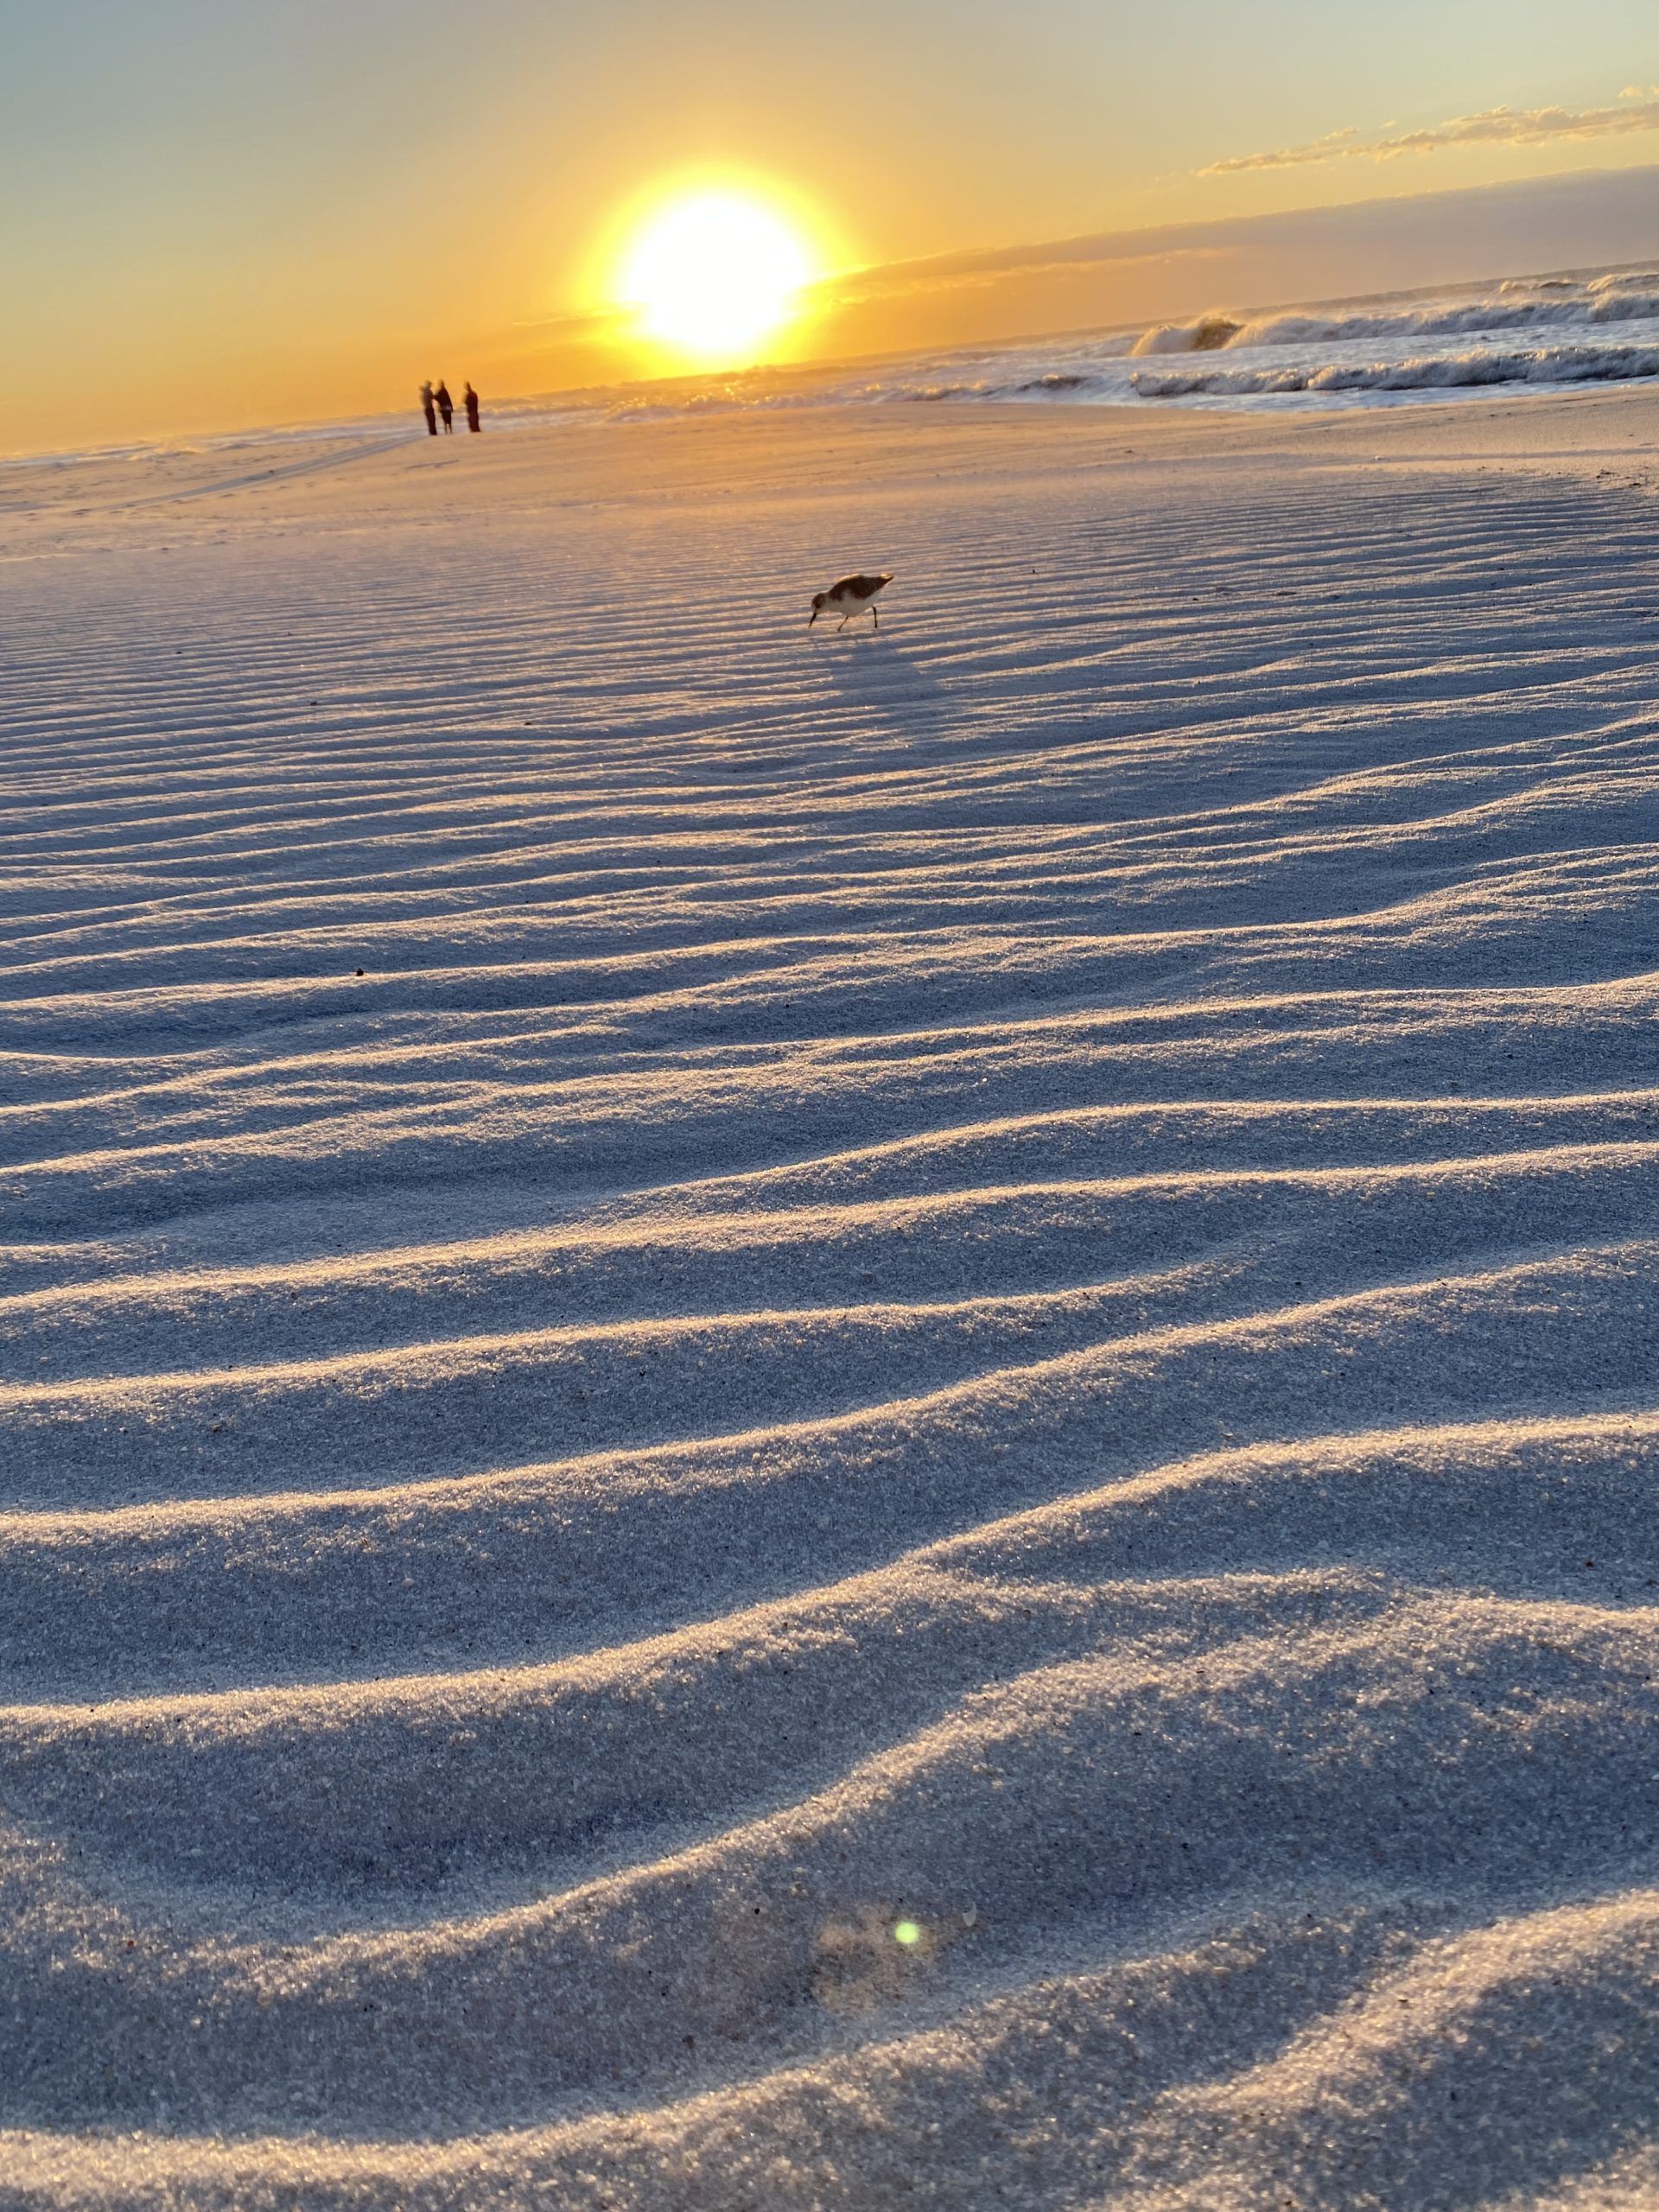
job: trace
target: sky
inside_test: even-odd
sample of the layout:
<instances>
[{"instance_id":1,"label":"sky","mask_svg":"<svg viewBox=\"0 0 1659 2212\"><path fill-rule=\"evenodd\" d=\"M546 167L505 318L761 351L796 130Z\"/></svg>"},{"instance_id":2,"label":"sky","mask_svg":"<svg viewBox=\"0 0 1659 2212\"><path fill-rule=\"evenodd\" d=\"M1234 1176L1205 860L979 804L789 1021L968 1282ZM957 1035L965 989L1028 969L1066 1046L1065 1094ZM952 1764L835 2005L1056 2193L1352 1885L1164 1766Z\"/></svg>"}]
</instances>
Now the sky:
<instances>
[{"instance_id":1,"label":"sky","mask_svg":"<svg viewBox=\"0 0 1659 2212\"><path fill-rule=\"evenodd\" d=\"M491 392L543 391L659 372L605 298L629 212L677 180L734 176L800 212L834 276L776 346L794 356L887 351L1393 284L1548 265L1536 193L1492 190L1530 181L1626 174L1604 249L1591 199L1565 186L1585 258L1659 252L1659 10L1648 0L893 0L849 10L844 29L815 0L0 0L0 449L14 451L375 411L406 404L423 375L471 376ZM1323 230L1318 253L1265 219L1455 192L1479 215L1455 270L1440 216Z\"/></svg>"}]
</instances>

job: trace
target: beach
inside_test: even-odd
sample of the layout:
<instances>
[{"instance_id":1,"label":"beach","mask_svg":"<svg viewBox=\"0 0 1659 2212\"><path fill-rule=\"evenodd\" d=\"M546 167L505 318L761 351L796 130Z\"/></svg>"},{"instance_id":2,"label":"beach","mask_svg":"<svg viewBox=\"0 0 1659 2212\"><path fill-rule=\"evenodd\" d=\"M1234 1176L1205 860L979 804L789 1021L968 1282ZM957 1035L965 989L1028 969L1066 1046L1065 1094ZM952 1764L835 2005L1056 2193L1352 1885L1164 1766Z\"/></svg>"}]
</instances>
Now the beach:
<instances>
[{"instance_id":1,"label":"beach","mask_svg":"<svg viewBox=\"0 0 1659 2212\"><path fill-rule=\"evenodd\" d=\"M1605 2211L1659 2203L1659 387L1294 411L908 404L522 423L474 441L382 428L140 448L0 467L0 2206L20 2212L873 2212L880 2207ZM806 626L810 595L850 569L892 570L879 626Z\"/></svg>"}]
</instances>

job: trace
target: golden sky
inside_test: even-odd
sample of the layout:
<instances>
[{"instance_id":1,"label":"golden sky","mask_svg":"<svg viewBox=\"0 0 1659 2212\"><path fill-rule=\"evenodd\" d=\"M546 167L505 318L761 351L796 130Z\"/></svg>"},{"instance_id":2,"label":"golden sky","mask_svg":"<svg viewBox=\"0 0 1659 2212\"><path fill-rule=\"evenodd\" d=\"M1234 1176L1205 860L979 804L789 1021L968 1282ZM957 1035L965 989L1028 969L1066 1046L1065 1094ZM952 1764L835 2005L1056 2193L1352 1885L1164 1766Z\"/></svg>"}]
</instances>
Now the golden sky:
<instances>
[{"instance_id":1,"label":"golden sky","mask_svg":"<svg viewBox=\"0 0 1659 2212\"><path fill-rule=\"evenodd\" d=\"M743 192L785 214L830 281L807 292L808 312L753 342L760 353L844 355L1078 327L1233 302L1364 290L1450 273L1431 264L1438 221L1359 224L1315 250L1259 217L1659 162L1659 22L1647 0L1400 0L1360 10L1309 0L899 0L849 18L773 0L56 0L49 9L0 0L1 296L6 306L2 445L10 451L397 409L425 374L471 378L493 396L610 380L676 366L675 353L615 309L616 276L642 217L681 190ZM1626 207L1602 246L1587 199L1555 237L1532 197L1491 196L1466 246L1531 268L1584 238L1580 258L1653 251Z\"/></svg>"}]
</instances>

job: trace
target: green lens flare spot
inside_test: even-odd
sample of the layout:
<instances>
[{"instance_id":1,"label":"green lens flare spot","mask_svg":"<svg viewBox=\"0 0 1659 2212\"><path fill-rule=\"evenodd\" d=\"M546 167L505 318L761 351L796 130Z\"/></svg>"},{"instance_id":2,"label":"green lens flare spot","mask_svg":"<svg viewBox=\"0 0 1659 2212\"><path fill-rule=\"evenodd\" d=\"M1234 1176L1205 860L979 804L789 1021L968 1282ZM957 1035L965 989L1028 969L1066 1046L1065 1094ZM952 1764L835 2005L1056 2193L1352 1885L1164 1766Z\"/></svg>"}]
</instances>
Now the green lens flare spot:
<instances>
[{"instance_id":1,"label":"green lens flare spot","mask_svg":"<svg viewBox=\"0 0 1659 2212\"><path fill-rule=\"evenodd\" d=\"M923 1931L921 1926L913 1920L902 1919L894 1923L892 1932L894 1941L906 1948L916 1947L922 1940Z\"/></svg>"}]
</instances>

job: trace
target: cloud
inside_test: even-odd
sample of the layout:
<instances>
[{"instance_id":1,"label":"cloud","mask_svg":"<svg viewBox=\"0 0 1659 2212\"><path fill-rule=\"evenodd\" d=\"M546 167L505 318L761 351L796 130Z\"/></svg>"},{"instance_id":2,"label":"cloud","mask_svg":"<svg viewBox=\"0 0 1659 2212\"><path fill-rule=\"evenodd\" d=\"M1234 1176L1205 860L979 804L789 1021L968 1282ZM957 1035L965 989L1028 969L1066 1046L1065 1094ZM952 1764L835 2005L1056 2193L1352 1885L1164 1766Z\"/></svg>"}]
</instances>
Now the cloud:
<instances>
[{"instance_id":1,"label":"cloud","mask_svg":"<svg viewBox=\"0 0 1659 2212\"><path fill-rule=\"evenodd\" d=\"M1356 159L1383 162L1464 144L1535 145L1559 140L1585 139L1659 130L1659 87L1627 86L1617 105L1575 110L1552 106L1526 110L1501 106L1402 134L1365 140L1351 127L1300 145L1217 161L1199 173L1210 176Z\"/></svg>"},{"instance_id":2,"label":"cloud","mask_svg":"<svg viewBox=\"0 0 1659 2212\"><path fill-rule=\"evenodd\" d=\"M990 288L1007 280L1071 270L1131 270L1150 262L1159 264L1212 257L1219 249L1201 240L1162 242L1150 247L1120 234L1103 234L1026 245L974 250L917 261L874 265L842 272L822 280L812 294L823 305L846 306L953 290Z\"/></svg>"}]
</instances>

